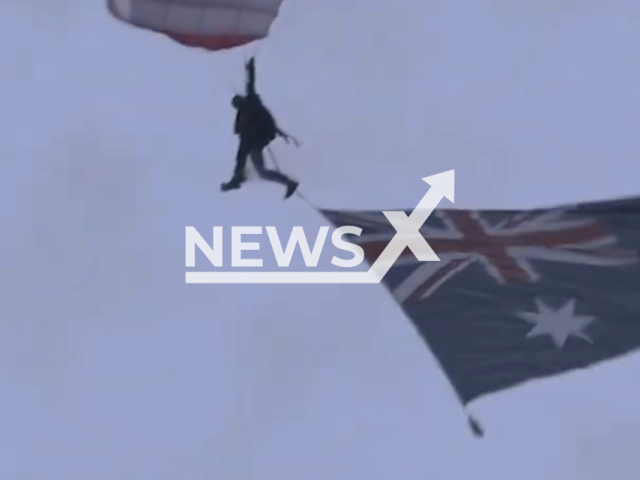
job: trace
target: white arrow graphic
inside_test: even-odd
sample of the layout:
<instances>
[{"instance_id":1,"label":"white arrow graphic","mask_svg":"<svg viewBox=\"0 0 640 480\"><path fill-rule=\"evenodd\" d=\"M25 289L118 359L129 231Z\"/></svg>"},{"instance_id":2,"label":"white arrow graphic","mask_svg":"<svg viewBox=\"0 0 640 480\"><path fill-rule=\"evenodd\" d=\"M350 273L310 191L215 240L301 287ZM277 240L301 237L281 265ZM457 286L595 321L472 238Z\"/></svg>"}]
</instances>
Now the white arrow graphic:
<instances>
[{"instance_id":1,"label":"white arrow graphic","mask_svg":"<svg viewBox=\"0 0 640 480\"><path fill-rule=\"evenodd\" d=\"M411 250L419 261L439 261L438 257L426 240L420 233L420 229L444 197L454 203L454 169L421 179L431 186L409 217L402 211L384 211L383 213L397 232L389 243L367 272L186 272L186 283L241 283L250 284L278 283L282 284L303 283L323 284L334 283L380 283L407 246Z\"/></svg>"},{"instance_id":2,"label":"white arrow graphic","mask_svg":"<svg viewBox=\"0 0 640 480\"><path fill-rule=\"evenodd\" d=\"M419 261L440 261L436 254L419 231L428 218L438 205L442 198L446 198L454 203L454 169L440 174L422 178L431 187L427 193L421 200L409 217L402 211L382 211L385 216L396 230L396 234L371 267L368 272L379 283L397 260L407 246Z\"/></svg>"}]
</instances>

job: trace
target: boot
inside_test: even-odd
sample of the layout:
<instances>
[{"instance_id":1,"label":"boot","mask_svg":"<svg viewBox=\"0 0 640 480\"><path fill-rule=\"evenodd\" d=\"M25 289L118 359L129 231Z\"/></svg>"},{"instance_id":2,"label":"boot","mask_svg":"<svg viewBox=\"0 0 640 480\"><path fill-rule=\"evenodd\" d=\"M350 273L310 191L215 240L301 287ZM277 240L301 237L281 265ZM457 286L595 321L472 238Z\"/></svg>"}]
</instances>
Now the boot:
<instances>
[{"instance_id":1,"label":"boot","mask_svg":"<svg viewBox=\"0 0 640 480\"><path fill-rule=\"evenodd\" d=\"M297 189L299 185L299 183L295 181L291 180L288 185L286 193L285 198L286 199L290 198L293 195Z\"/></svg>"},{"instance_id":2,"label":"boot","mask_svg":"<svg viewBox=\"0 0 640 480\"><path fill-rule=\"evenodd\" d=\"M241 182L235 181L232 181L234 180L224 183L221 184L221 191L225 192L231 190L235 189L239 189L241 185Z\"/></svg>"}]
</instances>

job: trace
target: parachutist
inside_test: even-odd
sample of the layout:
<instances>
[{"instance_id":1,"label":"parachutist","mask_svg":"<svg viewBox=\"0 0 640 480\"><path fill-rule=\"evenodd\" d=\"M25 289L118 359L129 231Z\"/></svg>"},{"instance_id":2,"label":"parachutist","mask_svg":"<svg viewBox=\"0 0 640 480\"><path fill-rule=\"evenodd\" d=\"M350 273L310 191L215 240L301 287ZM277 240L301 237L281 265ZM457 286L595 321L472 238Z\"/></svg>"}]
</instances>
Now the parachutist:
<instances>
[{"instance_id":1,"label":"parachutist","mask_svg":"<svg viewBox=\"0 0 640 480\"><path fill-rule=\"evenodd\" d=\"M222 190L226 191L239 188L246 179L244 172L247 159L251 160L261 178L265 180L280 183L287 187L285 198L289 198L297 189L298 183L280 172L266 169L263 151L277 136L281 136L288 142L291 137L285 133L278 127L272 114L263 103L255 88L255 61L253 57L246 63L247 77L246 96L236 95L232 98L231 104L237 111L234 128L234 132L240 138L233 177L230 181L222 185Z\"/></svg>"}]
</instances>

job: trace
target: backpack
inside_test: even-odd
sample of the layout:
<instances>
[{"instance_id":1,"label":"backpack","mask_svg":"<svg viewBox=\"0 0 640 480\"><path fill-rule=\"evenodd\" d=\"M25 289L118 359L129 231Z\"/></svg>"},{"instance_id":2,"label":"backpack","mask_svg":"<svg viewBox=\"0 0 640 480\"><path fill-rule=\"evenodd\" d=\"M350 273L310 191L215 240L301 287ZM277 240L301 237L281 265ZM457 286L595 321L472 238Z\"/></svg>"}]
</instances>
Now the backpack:
<instances>
[{"instance_id":1,"label":"backpack","mask_svg":"<svg viewBox=\"0 0 640 480\"><path fill-rule=\"evenodd\" d=\"M268 144L275 139L277 135L277 126L274 118L270 111L261 103L256 113L257 119L260 126L260 132L264 135L264 139Z\"/></svg>"},{"instance_id":2,"label":"backpack","mask_svg":"<svg viewBox=\"0 0 640 480\"><path fill-rule=\"evenodd\" d=\"M236 123L236 132L252 143L257 143L265 146L276 138L278 129L275 120L270 112L262 102L258 95L248 97L238 113Z\"/></svg>"}]
</instances>

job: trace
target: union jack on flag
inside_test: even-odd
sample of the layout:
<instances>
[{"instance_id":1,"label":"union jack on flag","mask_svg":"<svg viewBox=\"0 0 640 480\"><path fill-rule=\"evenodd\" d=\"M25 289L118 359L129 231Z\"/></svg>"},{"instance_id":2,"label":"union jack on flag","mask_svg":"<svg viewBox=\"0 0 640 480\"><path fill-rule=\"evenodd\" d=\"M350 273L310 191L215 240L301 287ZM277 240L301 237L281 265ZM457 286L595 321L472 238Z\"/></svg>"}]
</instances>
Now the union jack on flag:
<instances>
[{"instance_id":1,"label":"union jack on flag","mask_svg":"<svg viewBox=\"0 0 640 480\"><path fill-rule=\"evenodd\" d=\"M628 353L640 347L640 198L635 198L529 211L471 210L435 210L419 230L441 261L419 262L409 248L405 250L382 280L435 355L464 404L480 396L505 389L526 381L584 367ZM334 211L321 212L337 227L350 225L362 228L361 235L348 238L363 248L367 260L372 264L396 233L382 212Z\"/></svg>"},{"instance_id":2,"label":"union jack on flag","mask_svg":"<svg viewBox=\"0 0 640 480\"><path fill-rule=\"evenodd\" d=\"M535 261L569 263L603 267L629 265L637 262L638 256L635 252L617 246L617 239L599 219L591 217L577 218L566 209L510 213L499 215L499 219L491 220L498 213L463 210L445 210L435 211L422 228L421 233L439 257L441 262L419 262L407 247L393 267L403 272L402 280L395 283L391 289L393 295L400 303L421 301L426 298L454 276L463 272L473 263L480 263L488 276L501 284L538 281L542 276L535 266ZM396 232L381 212L340 212L333 211L324 213L335 225L354 225L363 229L363 233L350 241L361 246L368 261L375 261Z\"/></svg>"}]
</instances>

